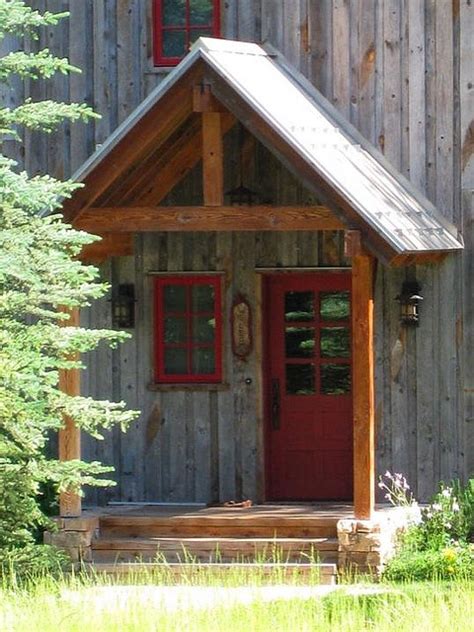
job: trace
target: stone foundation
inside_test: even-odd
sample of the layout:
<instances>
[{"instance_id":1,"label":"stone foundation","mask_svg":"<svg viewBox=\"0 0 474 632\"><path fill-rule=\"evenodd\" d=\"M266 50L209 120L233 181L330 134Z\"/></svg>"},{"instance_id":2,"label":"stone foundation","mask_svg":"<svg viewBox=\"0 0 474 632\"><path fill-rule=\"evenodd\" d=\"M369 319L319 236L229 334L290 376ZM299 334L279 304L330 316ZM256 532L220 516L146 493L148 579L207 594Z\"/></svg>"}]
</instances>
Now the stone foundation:
<instances>
[{"instance_id":1,"label":"stone foundation","mask_svg":"<svg viewBox=\"0 0 474 632\"><path fill-rule=\"evenodd\" d=\"M377 576L381 574L386 563L394 553L397 540L400 534L410 525L416 523L419 519L419 507L397 507L382 512L378 512L372 520L342 519L337 523L338 541L338 566L340 571L364 573L369 573Z\"/></svg>"},{"instance_id":2,"label":"stone foundation","mask_svg":"<svg viewBox=\"0 0 474 632\"><path fill-rule=\"evenodd\" d=\"M65 518L54 518L58 530L53 532L46 532L44 535L44 543L54 546L68 554L74 563L88 562L92 561L92 551L91 547L92 541L98 534L99 524L98 516L86 516L88 517Z\"/></svg>"}]
</instances>

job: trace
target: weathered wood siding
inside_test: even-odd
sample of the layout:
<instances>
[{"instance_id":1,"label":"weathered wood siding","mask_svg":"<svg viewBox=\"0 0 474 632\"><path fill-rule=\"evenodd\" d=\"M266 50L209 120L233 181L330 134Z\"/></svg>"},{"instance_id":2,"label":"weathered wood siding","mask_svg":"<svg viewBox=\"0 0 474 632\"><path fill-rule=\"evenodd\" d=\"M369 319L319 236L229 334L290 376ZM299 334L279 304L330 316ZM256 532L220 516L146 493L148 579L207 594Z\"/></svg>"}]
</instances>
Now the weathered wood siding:
<instances>
[{"instance_id":1,"label":"weathered wood siding","mask_svg":"<svg viewBox=\"0 0 474 632\"><path fill-rule=\"evenodd\" d=\"M103 277L114 282L134 282L136 287L137 319L132 338L113 352L103 349L97 353L83 379L83 391L98 398L121 397L133 408L143 409L143 415L125 435L117 432L99 443L84 436L83 451L86 458L97 459L116 465L118 485L101 497L126 500L206 501L241 497L262 498L261 482L262 454L258 447L262 433L262 420L258 413L259 365L258 344L245 362L231 354L229 322L232 299L241 291L256 309L259 273L254 268L291 266L344 265L340 236L332 232L333 248L324 249L317 233L236 233L152 233L136 237L136 256L117 259L101 268ZM216 387L162 387L159 391L151 389L153 324L152 319L152 272L204 271L223 271L224 295L224 385ZM95 302L89 313L83 312L84 323L100 326L110 326L110 304L106 298ZM92 491L88 500L96 502L96 494ZM247 377L253 381L249 386L245 382Z\"/></svg>"},{"instance_id":2,"label":"weathered wood siding","mask_svg":"<svg viewBox=\"0 0 474 632\"><path fill-rule=\"evenodd\" d=\"M404 173L457 225L463 228L467 247L463 256L453 257L440 266L401 270L377 270L377 453L379 470L404 471L422 499L430 495L437 480L463 475L474 468L474 329L473 136L474 94L472 72L474 7L471 0L226 0L223 4L223 36L273 43ZM138 339L113 352L101 351L90 372L96 393L123 397L145 411L141 420L126 438L116 433L104 446L106 460L116 462L121 472L118 494L121 498L188 499L220 495L251 494L257 483L248 478L255 468L257 446L246 447L225 437L243 436L256 430L243 405L243 388L225 392L152 394L146 390L149 319L143 304L139 322L148 322ZM32 83L4 95L12 104L24 95L36 98L53 96L89 101L103 116L95 125L66 127L60 133L45 140L32 133L26 136L25 164L32 173L47 170L57 176L68 175L94 150L164 76L150 65L150 0L31 0L34 7L71 11L71 19L60 28L48 30L34 47L46 45L83 68L83 73L42 86ZM237 259L275 257L286 263L297 261L296 236L290 234L280 242L274 235L256 235L254 240L225 234L208 237L216 249L203 253L199 236L148 236L138 239L136 260L114 262L105 272L114 280L133 277L143 296L148 280L141 273L152 267L178 269L234 265L236 283L249 283L244 271L238 268ZM395 299L403 279L416 277L422 284L424 298L419 329L400 329ZM109 315L106 302L94 306L90 322L106 322ZM273 176L289 197L295 184L281 176L277 165ZM172 468L175 461L186 462L187 478L181 479ZM21 160L23 156L11 140L5 148L8 154ZM232 367L236 384L246 371ZM217 464L203 454L221 454ZM110 373L100 371L103 362L114 368ZM148 489L141 489L146 477ZM5 44L14 48L14 39Z\"/></svg>"}]
</instances>

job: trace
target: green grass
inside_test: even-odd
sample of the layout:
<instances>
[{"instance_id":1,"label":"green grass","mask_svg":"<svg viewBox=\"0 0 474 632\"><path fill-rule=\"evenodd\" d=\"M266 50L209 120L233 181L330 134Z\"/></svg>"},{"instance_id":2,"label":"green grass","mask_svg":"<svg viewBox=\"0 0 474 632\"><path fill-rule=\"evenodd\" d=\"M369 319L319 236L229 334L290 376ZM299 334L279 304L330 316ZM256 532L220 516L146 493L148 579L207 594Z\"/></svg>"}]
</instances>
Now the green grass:
<instances>
[{"instance_id":1,"label":"green grass","mask_svg":"<svg viewBox=\"0 0 474 632\"><path fill-rule=\"evenodd\" d=\"M270 587L266 581L256 575L251 583L237 572L223 577L201 576L183 578L181 585L170 586L170 578L163 575L139 576L120 581L102 577L73 577L56 580L47 577L20 585L6 584L0 591L0 630L12 632L110 632L147 631L188 632L206 631L219 632L297 632L322 630L326 632L374 630L378 632L422 630L460 632L471 630L474 619L474 584L467 582L429 583L398 585L379 584L371 586L373 594L353 594L354 586L345 586L325 596L312 596L306 591L301 598L295 598L293 591L298 591L298 580L287 583L286 587ZM206 586L212 586L222 595L218 601L213 601ZM158 587L167 586L167 597L157 596ZM265 591L276 590L275 598ZM271 583L278 584L277 575Z\"/></svg>"}]
</instances>

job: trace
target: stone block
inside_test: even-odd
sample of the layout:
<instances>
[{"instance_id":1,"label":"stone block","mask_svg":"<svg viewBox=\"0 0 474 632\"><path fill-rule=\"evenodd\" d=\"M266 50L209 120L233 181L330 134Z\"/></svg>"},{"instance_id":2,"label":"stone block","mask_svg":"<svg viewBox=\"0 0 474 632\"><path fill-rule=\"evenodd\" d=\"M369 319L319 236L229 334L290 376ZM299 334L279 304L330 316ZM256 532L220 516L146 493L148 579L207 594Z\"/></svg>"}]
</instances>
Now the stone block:
<instances>
[{"instance_id":1,"label":"stone block","mask_svg":"<svg viewBox=\"0 0 474 632\"><path fill-rule=\"evenodd\" d=\"M78 531L80 532L68 531L61 531L55 533L49 532L45 532L44 537L44 543L52 545L64 550L75 547L77 548L90 547L93 533Z\"/></svg>"}]
</instances>

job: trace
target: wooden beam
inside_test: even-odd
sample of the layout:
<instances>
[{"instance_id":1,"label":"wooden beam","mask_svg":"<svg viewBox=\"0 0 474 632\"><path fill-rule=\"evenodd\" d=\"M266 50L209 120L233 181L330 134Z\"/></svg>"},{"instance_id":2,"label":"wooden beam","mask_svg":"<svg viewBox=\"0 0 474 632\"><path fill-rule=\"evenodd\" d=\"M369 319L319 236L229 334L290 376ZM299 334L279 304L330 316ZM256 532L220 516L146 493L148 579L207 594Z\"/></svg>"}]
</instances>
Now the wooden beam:
<instances>
[{"instance_id":1,"label":"wooden beam","mask_svg":"<svg viewBox=\"0 0 474 632\"><path fill-rule=\"evenodd\" d=\"M77 427L72 419L66 416L64 419L64 428L59 431L59 461L77 460L81 458L81 446L80 429ZM75 396L80 394L80 369L60 370L59 381L59 389L70 396ZM60 517L76 517L81 515L81 498L77 493L67 492L60 493ZM63 326L79 327L79 308L70 309L64 308L60 310L69 314L69 321L63 321Z\"/></svg>"},{"instance_id":2,"label":"wooden beam","mask_svg":"<svg viewBox=\"0 0 474 632\"><path fill-rule=\"evenodd\" d=\"M145 112L133 127L112 146L103 160L88 173L83 180L85 186L74 193L71 199L65 201L63 208L65 220L71 222L81 210L93 204L95 200L118 181L134 162L138 162L146 156L155 148L160 146L186 119L192 112L192 92L189 87L200 80L202 71L201 66L189 70L182 80L157 102Z\"/></svg>"},{"instance_id":3,"label":"wooden beam","mask_svg":"<svg viewBox=\"0 0 474 632\"><path fill-rule=\"evenodd\" d=\"M371 256L354 256L352 260L352 341L353 363L353 419L354 441L354 516L359 519L371 519L374 508L374 468L375 456L374 433L375 408L374 395L374 322L373 280L374 262Z\"/></svg>"},{"instance_id":4,"label":"wooden beam","mask_svg":"<svg viewBox=\"0 0 474 632\"><path fill-rule=\"evenodd\" d=\"M228 110L212 95L211 85L200 84L193 87L193 111L198 113L209 112L227 112Z\"/></svg>"},{"instance_id":5,"label":"wooden beam","mask_svg":"<svg viewBox=\"0 0 474 632\"><path fill-rule=\"evenodd\" d=\"M88 245L84 247L79 258L86 263L101 263L110 257L125 256L133 255L134 249L133 235L130 233L109 233L101 235L101 241Z\"/></svg>"},{"instance_id":6,"label":"wooden beam","mask_svg":"<svg viewBox=\"0 0 474 632\"><path fill-rule=\"evenodd\" d=\"M202 148L203 170L203 192L204 204L207 206L222 206L224 201L224 181L223 158L223 141L222 118L221 113L209 112L202 112Z\"/></svg>"},{"instance_id":7,"label":"wooden beam","mask_svg":"<svg viewBox=\"0 0 474 632\"><path fill-rule=\"evenodd\" d=\"M82 212L74 223L76 227L96 234L126 232L181 231L249 231L272 230L276 231L295 230L337 230L344 227L326 206L291 206L279 207L265 206L241 207L237 206L191 207L183 207L133 207L91 208Z\"/></svg>"}]
</instances>

